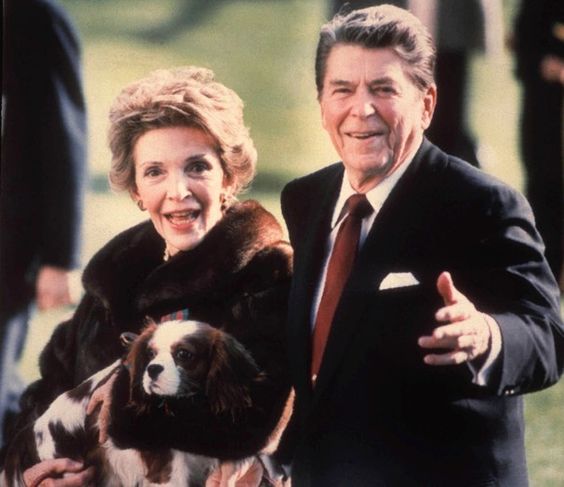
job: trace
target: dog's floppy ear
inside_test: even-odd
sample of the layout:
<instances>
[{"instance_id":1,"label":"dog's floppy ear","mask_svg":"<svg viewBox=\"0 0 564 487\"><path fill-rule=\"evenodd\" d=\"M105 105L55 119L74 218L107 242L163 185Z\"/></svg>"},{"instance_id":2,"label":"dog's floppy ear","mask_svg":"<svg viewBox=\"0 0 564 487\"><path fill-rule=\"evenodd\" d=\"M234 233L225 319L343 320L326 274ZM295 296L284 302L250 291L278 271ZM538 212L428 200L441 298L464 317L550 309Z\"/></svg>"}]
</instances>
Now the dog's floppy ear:
<instances>
[{"instance_id":1,"label":"dog's floppy ear","mask_svg":"<svg viewBox=\"0 0 564 487\"><path fill-rule=\"evenodd\" d=\"M144 393L142 385L143 374L147 359L145 351L152 335L157 326L154 322L147 325L139 336L134 338L129 345L129 350L124 362L124 364L128 370L130 378L130 394L129 405L141 409L144 403L143 399ZM120 337L123 343L123 335L128 335L127 340L136 334L130 333L123 333Z\"/></svg>"},{"instance_id":2,"label":"dog's floppy ear","mask_svg":"<svg viewBox=\"0 0 564 487\"><path fill-rule=\"evenodd\" d=\"M249 392L250 384L259 377L259 370L255 362L246 349L234 337L215 329L211 353L211 361L206 383L206 393L213 413L218 414L228 411L234 419L240 411L251 406L252 402Z\"/></svg>"},{"instance_id":3,"label":"dog's floppy ear","mask_svg":"<svg viewBox=\"0 0 564 487\"><path fill-rule=\"evenodd\" d=\"M144 329L150 326L151 325L157 325L157 322L150 316L146 315L143 320Z\"/></svg>"}]
</instances>

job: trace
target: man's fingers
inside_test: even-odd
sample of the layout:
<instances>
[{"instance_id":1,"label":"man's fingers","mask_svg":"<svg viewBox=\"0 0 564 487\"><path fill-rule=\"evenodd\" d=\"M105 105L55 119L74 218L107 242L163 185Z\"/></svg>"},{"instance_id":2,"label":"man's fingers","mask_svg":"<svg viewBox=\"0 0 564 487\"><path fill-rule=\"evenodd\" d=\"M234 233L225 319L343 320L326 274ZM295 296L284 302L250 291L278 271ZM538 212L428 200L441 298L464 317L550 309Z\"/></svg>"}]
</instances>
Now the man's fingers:
<instances>
[{"instance_id":1,"label":"man's fingers","mask_svg":"<svg viewBox=\"0 0 564 487\"><path fill-rule=\"evenodd\" d=\"M465 362L471 359L470 352L463 350L459 350L448 353L442 354L429 354L424 357L424 362L429 365L449 365L460 364Z\"/></svg>"},{"instance_id":2,"label":"man's fingers","mask_svg":"<svg viewBox=\"0 0 564 487\"><path fill-rule=\"evenodd\" d=\"M426 349L444 349L445 353L431 354L424 356L424 362L430 365L444 365L457 364L474 359L487 351L490 339L490 333L488 324L483 320L477 320L472 318L470 319L436 328L431 336L424 336L419 338L418 343L421 348Z\"/></svg>"},{"instance_id":3,"label":"man's fingers","mask_svg":"<svg viewBox=\"0 0 564 487\"><path fill-rule=\"evenodd\" d=\"M443 299L444 303L448 306L457 302L458 292L455 287L450 273L445 271L440 274L437 280L436 286L439 293Z\"/></svg>"},{"instance_id":4,"label":"man's fingers","mask_svg":"<svg viewBox=\"0 0 564 487\"><path fill-rule=\"evenodd\" d=\"M472 319L466 319L452 324L437 327L433 330L432 337L438 340L446 338L456 338L465 335L476 335L479 331L474 320Z\"/></svg>"},{"instance_id":5,"label":"man's fingers","mask_svg":"<svg viewBox=\"0 0 564 487\"><path fill-rule=\"evenodd\" d=\"M469 348L474 346L477 341L477 335L473 334L469 334L452 337L446 337L439 339L432 336L430 337L421 337L418 342L421 347L427 349L445 349L452 350Z\"/></svg>"},{"instance_id":6,"label":"man's fingers","mask_svg":"<svg viewBox=\"0 0 564 487\"><path fill-rule=\"evenodd\" d=\"M440 323L448 323L436 328L430 336L419 337L418 343L421 348L428 349L444 349L445 353L428 354L424 358L425 363L432 365L445 365L458 364L472 360L487 351L490 335L489 327L471 301L455 287L451 274L445 271L440 274L436 283L437 289L446 305L435 312L435 319Z\"/></svg>"},{"instance_id":7,"label":"man's fingers","mask_svg":"<svg viewBox=\"0 0 564 487\"><path fill-rule=\"evenodd\" d=\"M463 301L441 308L435 313L435 319L439 322L456 322L466 320L471 317L475 310L474 306L470 302L466 301Z\"/></svg>"}]
</instances>

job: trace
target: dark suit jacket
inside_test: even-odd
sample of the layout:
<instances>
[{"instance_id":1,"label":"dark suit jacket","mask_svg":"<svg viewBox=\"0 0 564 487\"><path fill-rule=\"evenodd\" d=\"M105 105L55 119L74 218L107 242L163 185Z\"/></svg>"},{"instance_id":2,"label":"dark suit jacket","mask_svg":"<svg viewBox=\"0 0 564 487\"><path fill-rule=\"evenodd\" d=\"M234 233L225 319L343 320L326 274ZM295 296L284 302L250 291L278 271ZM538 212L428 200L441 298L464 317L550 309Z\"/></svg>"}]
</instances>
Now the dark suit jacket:
<instances>
[{"instance_id":1,"label":"dark suit jacket","mask_svg":"<svg viewBox=\"0 0 564 487\"><path fill-rule=\"evenodd\" d=\"M344 172L342 164L335 164L288 184L282 193L282 208L295 252L294 276L289 305L289 356L297 396L294 420L287 437L294 438L293 486L432 486L499 485L515 487L527 485L521 394L553 385L562 373L564 354L564 330L559 315L558 290L543 256L543 247L526 200L514 190L460 160L449 156L426 140L384 204L357 259L338 306L315 388L310 386L310 310L332 214ZM481 311L491 314L499 324L504 343L487 388L474 385L468 366L429 367L422 362L423 353L417 346L417 337L430 333L435 325L433 315L442 304L434 285L441 270L450 270L456 286L472 300ZM411 272L421 284L416 286L379 291L380 284L388 273Z\"/></svg>"},{"instance_id":2,"label":"dark suit jacket","mask_svg":"<svg viewBox=\"0 0 564 487\"><path fill-rule=\"evenodd\" d=\"M4 22L2 103L3 107L1 172L0 179L0 281L1 311L10 313L27 305L33 297L36 274L40 266L49 265L70 269L78 265L79 235L82 210L82 184L86 161L86 118L80 71L80 52L78 38L64 10L52 0L6 0Z\"/></svg>"}]
</instances>

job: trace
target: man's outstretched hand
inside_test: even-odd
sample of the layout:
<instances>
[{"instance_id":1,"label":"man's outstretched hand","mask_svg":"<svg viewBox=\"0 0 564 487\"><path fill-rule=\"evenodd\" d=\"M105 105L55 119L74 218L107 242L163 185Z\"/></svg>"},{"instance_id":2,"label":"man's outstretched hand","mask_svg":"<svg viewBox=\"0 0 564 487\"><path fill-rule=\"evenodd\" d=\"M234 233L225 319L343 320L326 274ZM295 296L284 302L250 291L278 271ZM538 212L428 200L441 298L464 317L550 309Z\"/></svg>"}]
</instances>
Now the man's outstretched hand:
<instances>
[{"instance_id":1,"label":"man's outstretched hand","mask_svg":"<svg viewBox=\"0 0 564 487\"><path fill-rule=\"evenodd\" d=\"M443 300L445 306L439 309L435 314L435 318L439 325L433 332L431 336L424 336L419 338L418 343L423 349L444 349L445 353L434 353L425 355L424 362L430 365L447 365L458 364L471 361L486 354L489 349L491 337L491 331L484 314L478 311L470 300L455 287L450 273L442 271L437 280L437 289Z\"/></svg>"}]
</instances>

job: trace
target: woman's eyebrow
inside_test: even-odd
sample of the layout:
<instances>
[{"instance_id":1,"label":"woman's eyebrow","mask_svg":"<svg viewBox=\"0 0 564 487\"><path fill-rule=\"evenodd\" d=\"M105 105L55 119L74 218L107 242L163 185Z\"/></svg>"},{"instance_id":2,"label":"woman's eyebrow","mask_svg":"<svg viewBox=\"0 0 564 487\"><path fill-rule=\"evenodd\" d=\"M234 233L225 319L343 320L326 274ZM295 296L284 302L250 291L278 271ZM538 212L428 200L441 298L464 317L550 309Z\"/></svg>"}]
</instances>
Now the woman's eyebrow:
<instances>
[{"instance_id":1,"label":"woman's eyebrow","mask_svg":"<svg viewBox=\"0 0 564 487\"><path fill-rule=\"evenodd\" d=\"M202 153L200 154L196 154L189 156L185 159L185 162L191 162L196 160L207 159L207 155L208 156L206 153Z\"/></svg>"},{"instance_id":2,"label":"woman's eyebrow","mask_svg":"<svg viewBox=\"0 0 564 487\"><path fill-rule=\"evenodd\" d=\"M139 167L143 167L149 165L162 165L162 162L157 160L148 160L146 161L142 161L139 163Z\"/></svg>"}]
</instances>

